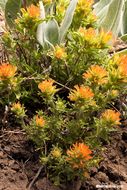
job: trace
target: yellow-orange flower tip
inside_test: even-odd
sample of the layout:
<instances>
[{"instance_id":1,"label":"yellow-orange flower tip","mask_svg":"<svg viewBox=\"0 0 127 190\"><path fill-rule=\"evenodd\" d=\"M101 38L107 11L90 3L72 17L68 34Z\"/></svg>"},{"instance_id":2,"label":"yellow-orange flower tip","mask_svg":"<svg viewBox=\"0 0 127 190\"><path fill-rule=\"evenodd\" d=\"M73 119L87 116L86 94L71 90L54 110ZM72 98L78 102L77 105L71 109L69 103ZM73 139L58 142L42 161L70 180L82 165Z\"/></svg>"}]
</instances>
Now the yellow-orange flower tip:
<instances>
[{"instance_id":1,"label":"yellow-orange flower tip","mask_svg":"<svg viewBox=\"0 0 127 190\"><path fill-rule=\"evenodd\" d=\"M17 67L8 63L2 63L4 64L0 65L0 80L2 80L13 77L15 76L17 69Z\"/></svg>"},{"instance_id":2,"label":"yellow-orange flower tip","mask_svg":"<svg viewBox=\"0 0 127 190\"><path fill-rule=\"evenodd\" d=\"M60 158L62 154L61 149L60 149L57 147L55 147L51 152L52 156L55 158Z\"/></svg>"},{"instance_id":3,"label":"yellow-orange flower tip","mask_svg":"<svg viewBox=\"0 0 127 190\"><path fill-rule=\"evenodd\" d=\"M43 117L36 115L35 118L35 122L37 126L42 127L45 125L45 119L44 121Z\"/></svg>"},{"instance_id":4,"label":"yellow-orange flower tip","mask_svg":"<svg viewBox=\"0 0 127 190\"><path fill-rule=\"evenodd\" d=\"M94 0L78 0L78 3L77 8L82 10L86 10L84 9L91 7L94 2Z\"/></svg>"},{"instance_id":5,"label":"yellow-orange flower tip","mask_svg":"<svg viewBox=\"0 0 127 190\"><path fill-rule=\"evenodd\" d=\"M58 59L61 59L66 58L67 55L65 51L65 48L61 47L57 45L55 48L54 52L54 56Z\"/></svg>"},{"instance_id":6,"label":"yellow-orange flower tip","mask_svg":"<svg viewBox=\"0 0 127 190\"><path fill-rule=\"evenodd\" d=\"M52 79L47 79L49 80L45 80L40 83L39 83L38 87L41 91L41 92L49 94L54 94L57 90L56 91L56 87L57 86L53 85L55 81Z\"/></svg>"},{"instance_id":7,"label":"yellow-orange flower tip","mask_svg":"<svg viewBox=\"0 0 127 190\"><path fill-rule=\"evenodd\" d=\"M15 110L20 110L22 107L20 103L21 102L16 102L18 103L13 103L12 106L12 108L10 109Z\"/></svg>"},{"instance_id":8,"label":"yellow-orange flower tip","mask_svg":"<svg viewBox=\"0 0 127 190\"><path fill-rule=\"evenodd\" d=\"M80 86L76 85L74 87L75 89L71 91L68 97L71 101L77 101L79 99L84 99L88 100L94 97L94 94L91 89L87 86L82 86L84 85Z\"/></svg>"},{"instance_id":9,"label":"yellow-orange flower tip","mask_svg":"<svg viewBox=\"0 0 127 190\"><path fill-rule=\"evenodd\" d=\"M118 66L120 74L126 77L127 77L127 55L121 55L118 60L119 64L118 62Z\"/></svg>"},{"instance_id":10,"label":"yellow-orange flower tip","mask_svg":"<svg viewBox=\"0 0 127 190\"><path fill-rule=\"evenodd\" d=\"M32 4L28 7L27 6L27 11L30 17L35 18L39 17L40 13L40 8Z\"/></svg>"},{"instance_id":11,"label":"yellow-orange flower tip","mask_svg":"<svg viewBox=\"0 0 127 190\"><path fill-rule=\"evenodd\" d=\"M108 73L107 73L106 69L101 66L97 65L93 65L86 71L87 72L83 74L83 78L86 79L94 80L93 81L94 83L101 84L107 83L107 77Z\"/></svg>"},{"instance_id":12,"label":"yellow-orange flower tip","mask_svg":"<svg viewBox=\"0 0 127 190\"><path fill-rule=\"evenodd\" d=\"M49 4L52 3L52 0L43 0L44 5L45 4Z\"/></svg>"},{"instance_id":13,"label":"yellow-orange flower tip","mask_svg":"<svg viewBox=\"0 0 127 190\"><path fill-rule=\"evenodd\" d=\"M113 39L113 35L112 32L105 32L102 28L99 35L99 36L102 40L103 43L107 43L108 42L112 39Z\"/></svg>"},{"instance_id":14,"label":"yellow-orange flower tip","mask_svg":"<svg viewBox=\"0 0 127 190\"><path fill-rule=\"evenodd\" d=\"M96 32L94 28L91 28L85 29L82 27L80 27L78 31L80 35L86 39L87 40L88 40L96 36Z\"/></svg>"},{"instance_id":15,"label":"yellow-orange flower tip","mask_svg":"<svg viewBox=\"0 0 127 190\"><path fill-rule=\"evenodd\" d=\"M111 122L115 125L119 125L120 123L120 116L121 114L120 113L110 109L107 109L107 111L106 109L104 113L102 113L101 118L108 122Z\"/></svg>"}]
</instances>

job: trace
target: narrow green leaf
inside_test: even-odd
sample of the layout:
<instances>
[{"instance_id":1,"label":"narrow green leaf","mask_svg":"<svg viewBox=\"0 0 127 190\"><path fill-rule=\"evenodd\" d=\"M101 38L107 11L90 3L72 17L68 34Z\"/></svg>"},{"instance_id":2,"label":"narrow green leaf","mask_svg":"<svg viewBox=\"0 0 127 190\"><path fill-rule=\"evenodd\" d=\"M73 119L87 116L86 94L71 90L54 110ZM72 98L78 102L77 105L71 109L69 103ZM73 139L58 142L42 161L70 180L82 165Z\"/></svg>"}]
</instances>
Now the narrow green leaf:
<instances>
[{"instance_id":1,"label":"narrow green leaf","mask_svg":"<svg viewBox=\"0 0 127 190\"><path fill-rule=\"evenodd\" d=\"M120 51L114 54L118 55L127 55L127 49L125 49Z\"/></svg>"},{"instance_id":2,"label":"narrow green leaf","mask_svg":"<svg viewBox=\"0 0 127 190\"><path fill-rule=\"evenodd\" d=\"M121 35L120 39L126 42L127 42L127 34L126 34L122 36Z\"/></svg>"}]
</instances>

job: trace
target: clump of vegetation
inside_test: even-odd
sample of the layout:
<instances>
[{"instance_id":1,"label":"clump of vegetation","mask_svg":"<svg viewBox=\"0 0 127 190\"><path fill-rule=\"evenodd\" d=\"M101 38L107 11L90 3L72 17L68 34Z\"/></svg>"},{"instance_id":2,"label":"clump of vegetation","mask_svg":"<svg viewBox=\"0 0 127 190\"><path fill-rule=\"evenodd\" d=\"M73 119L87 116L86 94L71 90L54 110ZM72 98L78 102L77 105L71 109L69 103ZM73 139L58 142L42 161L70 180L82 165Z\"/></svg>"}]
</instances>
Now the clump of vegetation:
<instances>
[{"instance_id":1,"label":"clump of vegetation","mask_svg":"<svg viewBox=\"0 0 127 190\"><path fill-rule=\"evenodd\" d=\"M87 177L89 172L90 167L98 164L99 160L98 153L103 147L102 142L108 140L109 133L117 129L120 124L120 113L114 109L113 104L120 94L126 93L127 77L127 57L116 55L110 57L107 51L111 48L112 34L97 30L96 19L91 8L93 1L78 0L78 2L74 0L70 3L67 1L44 1L44 7L42 1L39 5L32 4L26 8L22 8L19 13L17 18L14 22L13 28L4 33L2 40L8 54L8 63L3 63L0 67L0 84L1 104L10 106L10 111L14 113L17 119L22 125L30 139L34 142L41 153L40 158L41 162L44 166L49 178L57 185L70 180L83 179ZM62 15L58 8L63 4L65 8L65 15ZM34 108L32 112L32 118L29 112L31 103ZM30 122L25 123L26 116Z\"/></svg>"}]
</instances>

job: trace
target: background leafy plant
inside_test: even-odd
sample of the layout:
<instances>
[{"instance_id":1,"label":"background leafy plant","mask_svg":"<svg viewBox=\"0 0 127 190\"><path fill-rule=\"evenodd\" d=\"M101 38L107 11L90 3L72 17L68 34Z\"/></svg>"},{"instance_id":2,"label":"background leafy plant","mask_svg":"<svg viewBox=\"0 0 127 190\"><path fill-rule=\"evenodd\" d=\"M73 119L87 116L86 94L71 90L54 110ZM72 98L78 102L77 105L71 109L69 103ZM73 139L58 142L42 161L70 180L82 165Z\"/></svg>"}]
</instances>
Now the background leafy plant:
<instances>
[{"instance_id":1,"label":"background leafy plant","mask_svg":"<svg viewBox=\"0 0 127 190\"><path fill-rule=\"evenodd\" d=\"M94 10L99 19L98 21L99 25L105 29L107 31L112 31L115 35L116 36L121 35L125 35L127 32L126 22L127 20L126 14L127 10L127 1L125 0L119 0L121 1L113 0L101 0L94 5ZM113 19L110 19L111 18Z\"/></svg>"}]
</instances>

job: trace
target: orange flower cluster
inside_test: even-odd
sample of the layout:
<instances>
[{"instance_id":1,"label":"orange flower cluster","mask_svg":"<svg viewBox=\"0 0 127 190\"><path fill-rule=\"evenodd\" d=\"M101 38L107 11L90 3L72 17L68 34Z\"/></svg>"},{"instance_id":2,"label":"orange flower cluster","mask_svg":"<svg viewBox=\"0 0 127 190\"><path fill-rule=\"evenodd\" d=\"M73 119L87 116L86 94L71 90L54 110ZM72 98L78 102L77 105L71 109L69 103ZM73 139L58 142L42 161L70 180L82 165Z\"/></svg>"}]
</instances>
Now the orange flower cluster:
<instances>
[{"instance_id":1,"label":"orange flower cluster","mask_svg":"<svg viewBox=\"0 0 127 190\"><path fill-rule=\"evenodd\" d=\"M74 87L75 89L69 94L68 98L72 101L77 101L79 99L84 99L88 100L92 98L93 98L94 94L91 89L87 86L82 86L84 85L80 86L76 85Z\"/></svg>"},{"instance_id":2,"label":"orange flower cluster","mask_svg":"<svg viewBox=\"0 0 127 190\"><path fill-rule=\"evenodd\" d=\"M2 80L10 78L15 76L17 69L17 67L12 65L8 63L3 63L5 64L0 65L0 80Z\"/></svg>"},{"instance_id":3,"label":"orange flower cluster","mask_svg":"<svg viewBox=\"0 0 127 190\"><path fill-rule=\"evenodd\" d=\"M127 76L127 55L123 55L119 57L119 63L118 67L121 75L125 76L126 78Z\"/></svg>"},{"instance_id":4,"label":"orange flower cluster","mask_svg":"<svg viewBox=\"0 0 127 190\"><path fill-rule=\"evenodd\" d=\"M40 83L39 83L38 87L41 91L41 92L45 93L49 95L54 94L57 90L56 91L56 86L53 86L53 84L55 81L51 79L47 79L49 80L45 80Z\"/></svg>"},{"instance_id":5,"label":"orange flower cluster","mask_svg":"<svg viewBox=\"0 0 127 190\"><path fill-rule=\"evenodd\" d=\"M42 127L45 125L45 119L44 121L43 117L41 117L37 115L35 117L35 121L37 126Z\"/></svg>"},{"instance_id":6,"label":"orange flower cluster","mask_svg":"<svg viewBox=\"0 0 127 190\"><path fill-rule=\"evenodd\" d=\"M112 34L111 32L107 32L107 33L102 30L97 34L96 30L93 28L89 28L87 29L80 27L78 31L81 36L86 40L90 42L98 47L100 47L101 44L105 44L111 40L112 38Z\"/></svg>"},{"instance_id":7,"label":"orange flower cluster","mask_svg":"<svg viewBox=\"0 0 127 190\"><path fill-rule=\"evenodd\" d=\"M54 55L57 59L61 59L66 58L67 54L66 55L65 49L59 46L56 46L55 48Z\"/></svg>"},{"instance_id":8,"label":"orange flower cluster","mask_svg":"<svg viewBox=\"0 0 127 190\"><path fill-rule=\"evenodd\" d=\"M91 153L92 155L92 152L89 148L88 146L83 143L77 143L73 145L71 149L70 147L70 150L67 150L67 154L68 156L67 160L72 164L73 168L83 168L85 164L85 162L92 158Z\"/></svg>"},{"instance_id":9,"label":"orange flower cluster","mask_svg":"<svg viewBox=\"0 0 127 190\"><path fill-rule=\"evenodd\" d=\"M83 78L86 79L88 79L95 83L97 83L99 85L106 83L107 83L107 74L108 74L106 70L102 67L98 65L92 65L88 70L87 72L83 74Z\"/></svg>"},{"instance_id":10,"label":"orange flower cluster","mask_svg":"<svg viewBox=\"0 0 127 190\"><path fill-rule=\"evenodd\" d=\"M122 115L118 112L114 112L116 111L108 109L103 113L102 112L101 118L105 120L106 122L110 122L114 124L115 125L119 125L120 123L120 115Z\"/></svg>"},{"instance_id":11,"label":"orange flower cluster","mask_svg":"<svg viewBox=\"0 0 127 190\"><path fill-rule=\"evenodd\" d=\"M40 15L40 8L32 4L28 7L27 6L27 10L26 11L23 7L21 10L22 14L24 14L28 13L28 15L32 18L38 18Z\"/></svg>"},{"instance_id":12,"label":"orange flower cluster","mask_svg":"<svg viewBox=\"0 0 127 190\"><path fill-rule=\"evenodd\" d=\"M91 40L89 39L94 40L91 38L95 38L96 34L96 33L95 29L91 28L87 29L85 29L81 27L80 27L78 31L81 35L83 37L87 40Z\"/></svg>"},{"instance_id":13,"label":"orange flower cluster","mask_svg":"<svg viewBox=\"0 0 127 190\"><path fill-rule=\"evenodd\" d=\"M30 17L36 18L39 17L40 13L40 8L32 4L33 5L30 5L27 9L27 11Z\"/></svg>"}]
</instances>

